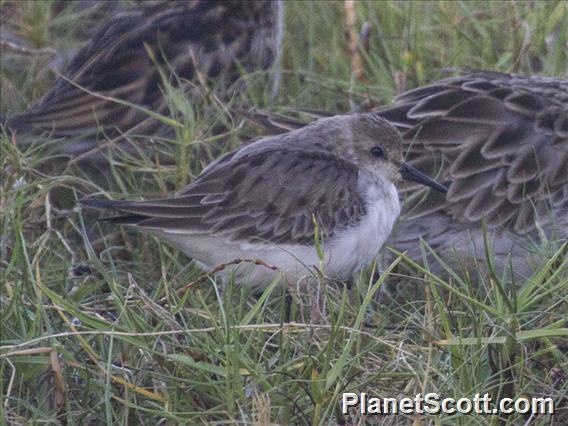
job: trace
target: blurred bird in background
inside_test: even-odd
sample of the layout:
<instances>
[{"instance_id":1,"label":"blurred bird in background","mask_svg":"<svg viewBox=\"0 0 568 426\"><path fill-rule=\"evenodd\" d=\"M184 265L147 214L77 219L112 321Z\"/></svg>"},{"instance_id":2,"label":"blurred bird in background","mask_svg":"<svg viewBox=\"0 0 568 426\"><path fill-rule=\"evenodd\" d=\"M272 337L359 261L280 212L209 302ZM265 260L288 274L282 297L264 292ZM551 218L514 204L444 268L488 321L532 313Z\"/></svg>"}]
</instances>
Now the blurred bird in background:
<instances>
[{"instance_id":1,"label":"blurred bird in background","mask_svg":"<svg viewBox=\"0 0 568 426\"><path fill-rule=\"evenodd\" d=\"M124 139L137 135L153 135L165 127L157 115L168 116L168 106L164 95L165 83L184 89L185 94L191 98L196 87L214 85L216 95L229 97L233 91L242 87L239 81L243 74L257 70L269 70L277 56L277 23L283 24L281 2L263 1L218 1L194 0L190 1L156 1L144 2L117 14L98 28L90 40L71 60L53 86L43 97L24 112L8 119L6 127L18 136L18 143L34 141L33 135L46 134L53 138L65 138L57 144L60 152L71 157L97 152L100 141Z\"/></svg>"},{"instance_id":2,"label":"blurred bird in background","mask_svg":"<svg viewBox=\"0 0 568 426\"><path fill-rule=\"evenodd\" d=\"M568 82L560 79L482 71L464 73L406 92L395 98L392 106L375 110L376 114L386 119L402 133L407 161L415 167L436 178L448 187L448 193L415 191L413 184L399 190L403 201L402 219L391 237L391 245L415 259L423 258L422 239L445 259L455 258L454 253L465 255L465 260L482 261L485 257L482 220L491 232L496 265L502 272L511 261L514 273L526 276L532 269L530 242L545 241L564 242L568 237ZM281 133L303 126L304 122L293 117L267 113L244 113L248 119L271 133ZM439 270L441 266L433 262L431 266Z\"/></svg>"},{"instance_id":3,"label":"blurred bird in background","mask_svg":"<svg viewBox=\"0 0 568 426\"><path fill-rule=\"evenodd\" d=\"M535 76L528 77L490 72L473 72L410 91L398 97L393 107L381 109L378 113L400 129L407 144L407 161L427 172L439 170L440 178L450 189L445 196L439 197L432 191L425 197L408 197L405 207L406 219L393 239L393 244L417 259L421 247L415 243L420 237L436 250L473 254L479 260L486 256L480 224L484 220L488 227L497 231L492 241L496 264L502 268L508 266L510 254L514 272L527 276L535 265L526 259L530 251L530 240L565 241L568 236L568 81Z\"/></svg>"}]
</instances>

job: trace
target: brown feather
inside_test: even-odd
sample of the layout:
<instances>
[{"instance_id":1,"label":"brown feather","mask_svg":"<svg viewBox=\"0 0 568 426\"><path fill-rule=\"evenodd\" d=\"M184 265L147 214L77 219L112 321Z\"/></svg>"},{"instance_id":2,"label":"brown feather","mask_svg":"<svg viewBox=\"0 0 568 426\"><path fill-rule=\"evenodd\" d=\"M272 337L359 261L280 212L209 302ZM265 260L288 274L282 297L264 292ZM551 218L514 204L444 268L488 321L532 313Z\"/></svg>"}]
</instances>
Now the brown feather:
<instances>
[{"instance_id":1,"label":"brown feather","mask_svg":"<svg viewBox=\"0 0 568 426\"><path fill-rule=\"evenodd\" d=\"M145 113L108 99L113 97L161 114L168 114L168 107L163 95L164 79L175 86L182 82L185 91L191 96L199 74L215 84L220 94L232 90L234 84L241 76L242 70L251 71L270 67L274 59L275 5L269 1L242 2L234 0L215 2L204 0L187 1L154 1L144 2L116 15L97 30L89 43L78 52L49 91L25 112L8 120L7 127L19 134L49 132L52 137L80 136L94 142L89 146L94 149L97 131L104 129L106 137L115 138L136 127L137 135L151 133L165 127ZM62 151L77 154L77 147L64 146Z\"/></svg>"}]
</instances>

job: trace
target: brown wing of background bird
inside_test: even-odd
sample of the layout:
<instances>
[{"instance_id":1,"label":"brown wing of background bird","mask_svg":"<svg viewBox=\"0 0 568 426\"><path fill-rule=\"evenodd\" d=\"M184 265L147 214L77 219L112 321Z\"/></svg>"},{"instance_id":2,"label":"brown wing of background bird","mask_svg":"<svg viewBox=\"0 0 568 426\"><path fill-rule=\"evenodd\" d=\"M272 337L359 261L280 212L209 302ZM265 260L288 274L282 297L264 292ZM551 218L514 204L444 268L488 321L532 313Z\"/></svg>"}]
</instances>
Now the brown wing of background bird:
<instances>
[{"instance_id":1,"label":"brown wing of background bird","mask_svg":"<svg viewBox=\"0 0 568 426\"><path fill-rule=\"evenodd\" d=\"M137 129L136 134L150 132L157 124L156 120L149 120L146 113L99 96L118 98L162 114L167 113L159 67L169 77L173 70L181 80L197 84L196 73L207 79L218 81L225 90L240 77L239 66L249 69L270 67L273 59L272 30L274 22L272 2L241 2L235 1L215 2L199 1L145 2L116 16L101 26L89 43L79 51L49 91L34 105L22 114L8 120L8 128L21 132L41 133L50 132L54 137L84 135L89 132L94 133L101 127L105 127L106 134L112 136L128 130L142 123L145 127ZM177 80L172 79L174 86Z\"/></svg>"},{"instance_id":2,"label":"brown wing of background bird","mask_svg":"<svg viewBox=\"0 0 568 426\"><path fill-rule=\"evenodd\" d=\"M568 81L536 77L523 77L493 72L476 72L459 77L445 79L434 84L405 93L395 99L395 106L378 110L379 114L393 123L402 131L407 148L408 160L425 173L439 174L450 189L444 199L432 193L426 201L415 195L404 208L412 219L437 211L443 211L463 223L477 222L484 217L490 225L502 225L521 234L534 229L537 217L541 225L549 219L551 208L558 207L568 208Z\"/></svg>"}]
</instances>

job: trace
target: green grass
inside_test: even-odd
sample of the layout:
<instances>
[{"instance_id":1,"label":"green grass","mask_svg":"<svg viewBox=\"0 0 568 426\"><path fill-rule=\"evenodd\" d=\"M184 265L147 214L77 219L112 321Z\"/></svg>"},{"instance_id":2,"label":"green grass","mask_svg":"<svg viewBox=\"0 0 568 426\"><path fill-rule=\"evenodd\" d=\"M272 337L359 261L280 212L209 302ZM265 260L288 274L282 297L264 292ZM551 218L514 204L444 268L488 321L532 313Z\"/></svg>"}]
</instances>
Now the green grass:
<instances>
[{"instance_id":1,"label":"green grass","mask_svg":"<svg viewBox=\"0 0 568 426\"><path fill-rule=\"evenodd\" d=\"M351 290L322 282L321 292L292 293L291 312L286 320L285 294L275 282L259 297L237 284L222 289L175 250L157 240L94 222L95 214L74 208L76 198L106 191L104 186L89 181L75 166L54 177L43 170L44 150L37 145L20 152L6 135L2 135L1 243L0 250L2 273L0 363L2 381L1 416L6 424L180 424L310 424L359 423L357 413L345 419L339 405L342 392L366 392L383 397L400 397L429 392L456 398L487 392L494 397L542 396L555 398L558 424L567 421L568 275L565 246L542 251L543 261L530 279L513 285L492 272L450 270L447 277L433 275L426 266L398 257L412 272L390 305L379 305L375 298L383 282L394 279L389 266L377 282L371 271L364 271ZM246 76L247 90L230 105L349 110L349 91L356 103L386 104L398 92L443 76L442 67L465 67L566 76L568 12L566 2L382 2L357 4L358 25L371 24L369 46L363 51L363 76L351 85L351 61L346 41L344 3L290 2L287 6L283 80L279 98L272 104L267 76L262 73ZM167 91L176 122L176 140L165 142L175 154L172 165L158 168L153 162L117 156L110 178L113 197L158 197L180 188L196 176L204 165L203 154L215 140L213 125L222 123L228 130L224 139L236 146L241 129L220 104L190 103L174 91ZM14 31L36 48L66 49L77 45L77 17L67 10L54 17L50 2L4 3L18 13ZM2 54L2 116L18 112L44 92L54 77L42 55L15 58ZM376 422L388 424L551 424L551 416L529 418L516 413L509 416L378 417ZM556 48L548 48L546 40L553 31L559 41Z\"/></svg>"}]
</instances>

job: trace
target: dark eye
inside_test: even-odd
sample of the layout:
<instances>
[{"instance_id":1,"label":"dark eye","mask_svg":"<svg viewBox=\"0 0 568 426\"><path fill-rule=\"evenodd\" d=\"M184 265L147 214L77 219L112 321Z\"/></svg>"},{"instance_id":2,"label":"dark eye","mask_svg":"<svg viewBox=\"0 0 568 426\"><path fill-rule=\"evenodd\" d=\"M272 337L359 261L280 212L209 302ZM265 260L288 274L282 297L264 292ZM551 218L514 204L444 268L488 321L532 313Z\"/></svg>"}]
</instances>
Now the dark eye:
<instances>
[{"instance_id":1,"label":"dark eye","mask_svg":"<svg viewBox=\"0 0 568 426\"><path fill-rule=\"evenodd\" d=\"M370 151L371 155L377 158L380 158L385 156L383 149L379 147L373 147Z\"/></svg>"}]
</instances>

